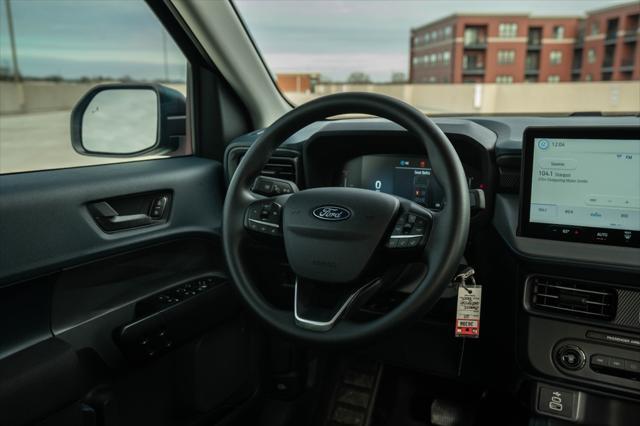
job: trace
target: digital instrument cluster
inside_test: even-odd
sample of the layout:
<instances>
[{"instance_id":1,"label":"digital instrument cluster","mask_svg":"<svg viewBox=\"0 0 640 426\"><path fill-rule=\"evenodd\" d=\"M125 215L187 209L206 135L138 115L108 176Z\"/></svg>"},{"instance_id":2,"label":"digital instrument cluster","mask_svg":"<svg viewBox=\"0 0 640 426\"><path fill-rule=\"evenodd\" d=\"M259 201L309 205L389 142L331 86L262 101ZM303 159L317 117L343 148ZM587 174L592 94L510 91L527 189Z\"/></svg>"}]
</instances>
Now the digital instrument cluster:
<instances>
[{"instance_id":1,"label":"digital instrument cluster","mask_svg":"<svg viewBox=\"0 0 640 426\"><path fill-rule=\"evenodd\" d=\"M441 210L445 203L443 190L440 184L435 178L428 160L424 157L405 156L391 154L387 155L366 155L350 160L343 166L340 186L368 189L396 195L411 200L428 208L436 210Z\"/></svg>"}]
</instances>

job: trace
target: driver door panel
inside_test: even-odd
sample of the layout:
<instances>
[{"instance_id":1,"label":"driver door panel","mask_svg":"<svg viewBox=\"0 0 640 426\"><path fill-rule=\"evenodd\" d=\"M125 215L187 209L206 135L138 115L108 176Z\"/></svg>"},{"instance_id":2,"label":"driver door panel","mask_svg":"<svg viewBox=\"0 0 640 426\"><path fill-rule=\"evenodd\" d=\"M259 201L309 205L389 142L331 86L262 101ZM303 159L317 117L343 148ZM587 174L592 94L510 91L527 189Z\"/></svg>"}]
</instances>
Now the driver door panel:
<instances>
[{"instance_id":1,"label":"driver door panel","mask_svg":"<svg viewBox=\"0 0 640 426\"><path fill-rule=\"evenodd\" d=\"M142 424L178 424L190 418L219 415L220 403L239 405L253 393L252 373L245 358L252 341L224 269L219 240L223 192L222 166L215 161L189 157L0 176L0 239L3 243L0 258L0 425L42 424ZM94 201L162 191L172 194L171 207L165 223L110 233L98 226L87 208Z\"/></svg>"}]
</instances>

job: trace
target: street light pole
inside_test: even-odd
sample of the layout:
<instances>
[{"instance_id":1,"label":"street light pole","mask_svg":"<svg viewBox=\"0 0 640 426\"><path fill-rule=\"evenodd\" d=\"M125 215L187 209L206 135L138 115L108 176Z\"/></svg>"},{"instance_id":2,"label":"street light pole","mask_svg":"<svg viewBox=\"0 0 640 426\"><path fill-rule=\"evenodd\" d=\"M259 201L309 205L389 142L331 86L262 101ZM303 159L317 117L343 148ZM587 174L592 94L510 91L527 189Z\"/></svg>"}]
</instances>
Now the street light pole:
<instances>
[{"instance_id":1,"label":"street light pole","mask_svg":"<svg viewBox=\"0 0 640 426\"><path fill-rule=\"evenodd\" d=\"M13 71L14 83L16 88L18 109L20 112L24 112L26 108L26 104L25 93L18 65L17 51L16 47L12 13L11 8L10 0L5 0L5 6L7 17L9 37L12 55Z\"/></svg>"},{"instance_id":2,"label":"street light pole","mask_svg":"<svg viewBox=\"0 0 640 426\"><path fill-rule=\"evenodd\" d=\"M11 9L10 0L5 0L5 5L7 17L10 42L12 56L13 74L15 83L19 83L21 79L20 72L18 66L17 54L16 47L14 29L13 25L13 21Z\"/></svg>"},{"instance_id":3,"label":"street light pole","mask_svg":"<svg viewBox=\"0 0 640 426\"><path fill-rule=\"evenodd\" d=\"M164 73L164 77L165 83L168 83L169 79L168 59L167 42L167 37L163 27L162 32L163 54Z\"/></svg>"}]
</instances>

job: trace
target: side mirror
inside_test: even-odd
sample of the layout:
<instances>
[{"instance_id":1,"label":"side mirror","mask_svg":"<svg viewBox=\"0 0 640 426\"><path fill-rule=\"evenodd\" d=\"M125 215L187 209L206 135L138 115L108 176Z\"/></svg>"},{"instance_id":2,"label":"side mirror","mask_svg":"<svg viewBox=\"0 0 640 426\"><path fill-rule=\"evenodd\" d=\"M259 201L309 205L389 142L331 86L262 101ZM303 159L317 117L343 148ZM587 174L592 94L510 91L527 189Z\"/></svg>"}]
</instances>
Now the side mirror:
<instances>
[{"instance_id":1,"label":"side mirror","mask_svg":"<svg viewBox=\"0 0 640 426\"><path fill-rule=\"evenodd\" d=\"M77 103L71 113L71 139L74 150L83 155L118 157L133 157L142 155L167 153L178 149L185 137L186 103L184 96L176 90L155 84L106 84L97 86L88 91Z\"/></svg>"}]
</instances>

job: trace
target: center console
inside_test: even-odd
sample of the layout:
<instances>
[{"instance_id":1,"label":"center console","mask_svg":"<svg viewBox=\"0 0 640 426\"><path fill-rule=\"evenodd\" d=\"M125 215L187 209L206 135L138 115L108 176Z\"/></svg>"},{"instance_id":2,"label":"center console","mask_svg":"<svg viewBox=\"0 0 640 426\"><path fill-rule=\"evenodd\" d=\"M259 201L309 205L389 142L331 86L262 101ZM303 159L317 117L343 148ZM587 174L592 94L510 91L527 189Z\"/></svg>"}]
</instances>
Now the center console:
<instances>
[{"instance_id":1,"label":"center console","mask_svg":"<svg viewBox=\"0 0 640 426\"><path fill-rule=\"evenodd\" d=\"M640 397L640 248L640 132L637 126L612 128L530 127L524 133L521 166L521 182L516 229L512 236L512 247L522 255L518 273L523 309L519 329L525 337L521 343L521 358L525 360L533 377L532 406L540 414L582 424L594 424L594 411L611 418L626 399L636 408ZM596 395L610 395L600 399Z\"/></svg>"}]
</instances>

